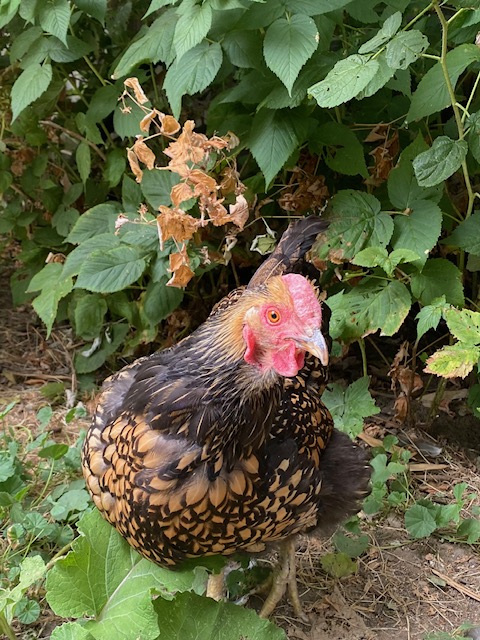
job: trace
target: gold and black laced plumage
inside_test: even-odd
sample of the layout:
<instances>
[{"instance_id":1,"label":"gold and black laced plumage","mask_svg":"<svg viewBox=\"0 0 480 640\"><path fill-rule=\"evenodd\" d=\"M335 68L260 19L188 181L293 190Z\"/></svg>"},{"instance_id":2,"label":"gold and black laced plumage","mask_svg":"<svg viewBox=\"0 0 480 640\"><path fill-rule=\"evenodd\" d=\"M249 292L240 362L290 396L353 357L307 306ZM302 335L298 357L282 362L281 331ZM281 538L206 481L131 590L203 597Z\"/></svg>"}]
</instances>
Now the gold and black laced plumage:
<instances>
[{"instance_id":1,"label":"gold and black laced plumage","mask_svg":"<svg viewBox=\"0 0 480 640\"><path fill-rule=\"evenodd\" d=\"M278 542L319 527L329 529L357 511L368 489L369 475L363 454L345 435L334 430L331 415L321 401L321 393L326 383L326 369L316 357L307 355L303 368L294 377L283 377L272 371L260 373L244 359L243 322L252 305L283 298L282 275L302 270L303 257L327 223L316 217L291 224L274 253L262 264L246 288L234 291L216 306L204 324L173 348L139 359L105 381L92 425L86 437L83 453L83 469L89 491L102 514L142 555L161 565L175 565L187 558L216 554L230 555L238 551L261 552L271 542Z\"/></svg>"}]
</instances>

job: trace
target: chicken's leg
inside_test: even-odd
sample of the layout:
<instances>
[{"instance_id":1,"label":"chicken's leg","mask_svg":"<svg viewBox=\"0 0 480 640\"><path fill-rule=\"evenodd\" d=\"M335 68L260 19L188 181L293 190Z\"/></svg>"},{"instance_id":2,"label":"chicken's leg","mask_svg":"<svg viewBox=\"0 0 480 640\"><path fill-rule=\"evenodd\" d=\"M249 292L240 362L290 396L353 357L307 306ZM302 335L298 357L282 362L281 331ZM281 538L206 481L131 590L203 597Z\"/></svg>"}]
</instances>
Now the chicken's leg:
<instances>
[{"instance_id":1,"label":"chicken's leg","mask_svg":"<svg viewBox=\"0 0 480 640\"><path fill-rule=\"evenodd\" d=\"M302 609L296 579L295 550L294 538L289 538L279 544L280 548L278 568L275 571L273 577L273 584L261 610L259 615L264 618L269 617L283 596L288 586L289 597L296 616L304 621L307 619Z\"/></svg>"}]
</instances>

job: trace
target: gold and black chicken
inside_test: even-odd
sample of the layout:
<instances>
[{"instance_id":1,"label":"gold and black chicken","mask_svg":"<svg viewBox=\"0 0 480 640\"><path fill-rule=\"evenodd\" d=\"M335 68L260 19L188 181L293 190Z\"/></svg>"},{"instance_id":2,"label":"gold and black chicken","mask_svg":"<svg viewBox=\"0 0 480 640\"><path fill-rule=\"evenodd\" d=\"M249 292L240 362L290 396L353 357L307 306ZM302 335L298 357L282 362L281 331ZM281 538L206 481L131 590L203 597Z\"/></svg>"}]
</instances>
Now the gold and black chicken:
<instances>
[{"instance_id":1,"label":"gold and black chicken","mask_svg":"<svg viewBox=\"0 0 480 640\"><path fill-rule=\"evenodd\" d=\"M265 603L261 615L269 615L288 585L293 606L300 616L301 608L296 588L293 537L319 528L329 530L358 511L363 497L368 493L369 474L364 454L345 434L334 429L332 417L320 398L326 382L328 351L322 332L322 312L315 287L303 274L305 256L318 234L326 229L326 222L315 216L291 223L272 255L259 267L247 287L233 291L216 306L207 320L192 334L173 347L139 359L105 381L83 451L83 468L88 490L101 513L140 554L160 565L176 565L187 559L219 554L229 556L237 552L259 553L272 543L281 543L280 579Z\"/></svg>"}]
</instances>

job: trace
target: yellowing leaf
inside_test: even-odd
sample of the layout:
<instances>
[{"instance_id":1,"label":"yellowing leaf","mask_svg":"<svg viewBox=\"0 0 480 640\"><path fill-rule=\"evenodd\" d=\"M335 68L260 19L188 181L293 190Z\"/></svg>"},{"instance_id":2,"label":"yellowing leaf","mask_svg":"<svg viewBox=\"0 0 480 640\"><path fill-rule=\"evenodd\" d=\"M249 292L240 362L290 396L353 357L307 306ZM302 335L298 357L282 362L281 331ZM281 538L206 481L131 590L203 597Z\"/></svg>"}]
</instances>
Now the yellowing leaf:
<instances>
[{"instance_id":1,"label":"yellowing leaf","mask_svg":"<svg viewBox=\"0 0 480 640\"><path fill-rule=\"evenodd\" d=\"M461 343L447 346L438 351L428 358L425 373L432 373L447 378L460 377L465 378L472 370L474 366L478 363L480 356L480 347L476 346L465 346Z\"/></svg>"}]
</instances>

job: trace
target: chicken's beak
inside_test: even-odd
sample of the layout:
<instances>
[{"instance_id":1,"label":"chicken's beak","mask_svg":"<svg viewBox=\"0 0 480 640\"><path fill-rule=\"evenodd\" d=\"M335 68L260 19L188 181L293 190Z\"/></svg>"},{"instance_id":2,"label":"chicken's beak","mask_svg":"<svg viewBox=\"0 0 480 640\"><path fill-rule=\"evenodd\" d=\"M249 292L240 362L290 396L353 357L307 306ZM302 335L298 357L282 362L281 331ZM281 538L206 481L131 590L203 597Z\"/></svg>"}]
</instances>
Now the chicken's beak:
<instances>
[{"instance_id":1,"label":"chicken's beak","mask_svg":"<svg viewBox=\"0 0 480 640\"><path fill-rule=\"evenodd\" d=\"M311 336L305 336L299 339L296 339L296 344L302 349L310 353L319 359L323 366L327 366L329 359L328 347L320 329L315 329Z\"/></svg>"}]
</instances>

